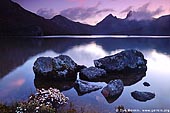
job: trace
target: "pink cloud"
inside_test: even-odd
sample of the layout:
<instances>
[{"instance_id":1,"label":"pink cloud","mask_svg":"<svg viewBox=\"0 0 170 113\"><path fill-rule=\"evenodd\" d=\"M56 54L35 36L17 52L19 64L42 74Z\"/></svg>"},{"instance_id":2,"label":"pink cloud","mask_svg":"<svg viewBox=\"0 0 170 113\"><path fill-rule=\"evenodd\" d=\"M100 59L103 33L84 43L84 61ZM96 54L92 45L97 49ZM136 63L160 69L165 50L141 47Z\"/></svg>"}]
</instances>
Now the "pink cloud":
<instances>
[{"instance_id":1,"label":"pink cloud","mask_svg":"<svg viewBox=\"0 0 170 113\"><path fill-rule=\"evenodd\" d=\"M94 6L90 7L77 7L65 9L60 12L60 15L64 16L72 20L78 20L78 19L82 20L86 20L86 19L94 17L99 14L107 12L112 12L116 11L110 8L106 8L102 9L97 8L102 4L99 2Z\"/></svg>"},{"instance_id":2,"label":"pink cloud","mask_svg":"<svg viewBox=\"0 0 170 113\"><path fill-rule=\"evenodd\" d=\"M129 12L131 13L129 17L127 18L130 20L138 20L136 21L145 20L152 20L154 16L155 16L163 12L164 11L162 7L161 6L153 11L150 11L149 8L150 3L147 3L137 9L136 11L133 11Z\"/></svg>"},{"instance_id":3,"label":"pink cloud","mask_svg":"<svg viewBox=\"0 0 170 113\"><path fill-rule=\"evenodd\" d=\"M87 0L66 0L72 2L78 2L83 3Z\"/></svg>"}]
</instances>

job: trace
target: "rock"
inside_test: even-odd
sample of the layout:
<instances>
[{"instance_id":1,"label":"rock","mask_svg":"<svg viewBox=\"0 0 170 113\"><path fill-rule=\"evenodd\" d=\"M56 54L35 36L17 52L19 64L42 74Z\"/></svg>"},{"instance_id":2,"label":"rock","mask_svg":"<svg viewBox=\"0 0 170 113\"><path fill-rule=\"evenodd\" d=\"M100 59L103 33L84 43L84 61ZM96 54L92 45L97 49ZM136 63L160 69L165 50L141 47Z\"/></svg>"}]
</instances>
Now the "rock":
<instances>
[{"instance_id":1,"label":"rock","mask_svg":"<svg viewBox=\"0 0 170 113\"><path fill-rule=\"evenodd\" d=\"M79 73L82 69L87 68L85 65L79 65L77 66L77 70Z\"/></svg>"},{"instance_id":2,"label":"rock","mask_svg":"<svg viewBox=\"0 0 170 113\"><path fill-rule=\"evenodd\" d=\"M102 87L97 85L91 84L88 82L80 80L78 80L75 82L75 86L74 87L78 94L80 96L85 94L88 93L101 89Z\"/></svg>"},{"instance_id":3,"label":"rock","mask_svg":"<svg viewBox=\"0 0 170 113\"><path fill-rule=\"evenodd\" d=\"M114 55L108 56L105 57L97 60L94 60L94 63L95 67L101 68L106 70L108 73L119 72L119 73L122 72L127 73L134 72L138 71L136 72L146 72L147 68L146 64L147 62L148 61L144 59L144 55L140 52L136 50L127 50L123 51Z\"/></svg>"},{"instance_id":4,"label":"rock","mask_svg":"<svg viewBox=\"0 0 170 113\"><path fill-rule=\"evenodd\" d=\"M109 82L107 86L103 88L101 92L108 102L111 103L114 101L122 94L124 87L122 80L118 79L116 80L112 81L114 80L112 80Z\"/></svg>"},{"instance_id":5,"label":"rock","mask_svg":"<svg viewBox=\"0 0 170 113\"><path fill-rule=\"evenodd\" d=\"M148 82L144 82L143 85L149 87L150 85Z\"/></svg>"},{"instance_id":6,"label":"rock","mask_svg":"<svg viewBox=\"0 0 170 113\"><path fill-rule=\"evenodd\" d=\"M97 81L102 78L106 77L106 71L103 69L102 69L95 67L88 67L90 68L85 68L81 70L79 74L80 78L80 79L90 81Z\"/></svg>"},{"instance_id":7,"label":"rock","mask_svg":"<svg viewBox=\"0 0 170 113\"><path fill-rule=\"evenodd\" d=\"M54 58L48 57L39 57L35 62L33 68L35 75L35 77L38 77L44 79L62 80L72 80L77 78L77 65L69 56L65 55L59 55L59 56Z\"/></svg>"},{"instance_id":8,"label":"rock","mask_svg":"<svg viewBox=\"0 0 170 113\"><path fill-rule=\"evenodd\" d=\"M155 98L155 94L150 92L145 92L135 91L131 93L131 96L135 99L139 101L146 102L147 100L151 100L151 99Z\"/></svg>"},{"instance_id":9,"label":"rock","mask_svg":"<svg viewBox=\"0 0 170 113\"><path fill-rule=\"evenodd\" d=\"M40 75L47 76L49 74L53 73L53 59L49 57L39 57L35 62L33 68L34 73L38 74L36 75L42 74Z\"/></svg>"}]
</instances>

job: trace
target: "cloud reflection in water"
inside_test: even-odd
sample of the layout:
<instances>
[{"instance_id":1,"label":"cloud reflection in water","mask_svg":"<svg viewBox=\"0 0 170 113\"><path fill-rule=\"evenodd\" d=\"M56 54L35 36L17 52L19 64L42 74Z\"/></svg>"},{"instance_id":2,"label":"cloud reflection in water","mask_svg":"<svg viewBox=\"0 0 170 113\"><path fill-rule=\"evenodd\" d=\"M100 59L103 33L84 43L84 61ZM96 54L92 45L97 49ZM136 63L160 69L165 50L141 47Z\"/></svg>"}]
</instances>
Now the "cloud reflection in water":
<instances>
[{"instance_id":1,"label":"cloud reflection in water","mask_svg":"<svg viewBox=\"0 0 170 113\"><path fill-rule=\"evenodd\" d=\"M75 62L79 64L83 64L87 66L92 66L93 64L93 60L109 55L111 55L123 50L124 50L124 48L120 49L116 49L115 51L108 51L104 50L102 46L98 45L94 42L91 42L91 43L83 45L78 45L71 48L66 51L61 53L57 53L52 50L48 50L31 57L22 65L18 67L5 76L0 80L0 100L1 100L8 97L13 99L11 100L14 101L14 99L19 100L26 99L31 93L35 92L34 80L34 76L35 76L32 69L33 64L36 59L37 58L41 56L48 56L53 57L57 56L61 54L69 55ZM123 103L128 107L131 107L132 104L135 107L139 106L144 107L150 107L154 105L159 108L159 107L165 105L163 106L168 107L167 103L170 102L170 99L166 99L162 98L168 96L168 91L170 90L170 86L168 85L164 88L163 84L169 84L170 76L170 69L169 71L170 63L170 56L162 53L159 53L155 50L151 49L151 50L147 49L145 50L141 50L144 54L148 62L147 64L148 68L147 75L139 82L131 86L127 86L122 95L114 102L114 104L121 105L125 99L128 100L127 103ZM151 90L155 92L156 94L156 98L150 103L142 104L138 103L130 98L128 94L132 91L139 89L143 89L145 90L142 84L144 81L148 81L151 85L151 87L146 89L147 90ZM80 98L86 102L88 102L86 100L93 98L94 94L96 95L95 99L103 102L99 104L105 103L103 104L108 105L104 98L101 94L99 89L99 91L80 97L75 96L71 98ZM73 93L73 89L69 90L68 90L64 93L70 92L68 93ZM8 102L12 99L7 99ZM164 81L164 82L162 85L162 81ZM101 84L104 85L106 84Z\"/></svg>"}]
</instances>

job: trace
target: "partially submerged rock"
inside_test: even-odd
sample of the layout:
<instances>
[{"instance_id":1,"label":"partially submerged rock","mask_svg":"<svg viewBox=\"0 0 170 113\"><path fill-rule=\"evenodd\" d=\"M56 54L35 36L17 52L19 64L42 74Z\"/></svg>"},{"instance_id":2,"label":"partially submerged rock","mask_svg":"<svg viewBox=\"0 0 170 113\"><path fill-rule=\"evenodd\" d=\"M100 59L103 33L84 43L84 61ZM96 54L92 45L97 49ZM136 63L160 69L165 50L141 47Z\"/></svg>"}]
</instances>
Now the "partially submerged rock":
<instances>
[{"instance_id":1,"label":"partially submerged rock","mask_svg":"<svg viewBox=\"0 0 170 113\"><path fill-rule=\"evenodd\" d=\"M145 72L147 69L146 63L147 63L146 59L144 59L144 55L140 52L136 50L127 50L123 51L114 55L108 56L105 57L97 60L94 60L95 67L101 68L106 70L108 73L121 72L128 73L136 71L139 72Z\"/></svg>"},{"instance_id":2,"label":"partially submerged rock","mask_svg":"<svg viewBox=\"0 0 170 113\"><path fill-rule=\"evenodd\" d=\"M97 81L101 79L102 78L106 77L106 71L103 69L102 69L95 67L88 67L90 68L85 68L80 71L79 76L80 74L80 79L90 81Z\"/></svg>"},{"instance_id":3,"label":"partially submerged rock","mask_svg":"<svg viewBox=\"0 0 170 113\"><path fill-rule=\"evenodd\" d=\"M88 82L80 80L78 80L75 82L75 86L74 87L78 94L80 96L85 94L88 93L101 89L102 87L97 85L91 84Z\"/></svg>"},{"instance_id":4,"label":"partially submerged rock","mask_svg":"<svg viewBox=\"0 0 170 113\"><path fill-rule=\"evenodd\" d=\"M148 82L144 82L143 85L147 87L151 86L150 85Z\"/></svg>"},{"instance_id":5,"label":"partially submerged rock","mask_svg":"<svg viewBox=\"0 0 170 113\"><path fill-rule=\"evenodd\" d=\"M111 103L113 102L122 94L124 87L122 80L118 79L116 80L112 81L114 80L112 80L109 82L107 86L103 88L101 92L108 102Z\"/></svg>"},{"instance_id":6,"label":"partially submerged rock","mask_svg":"<svg viewBox=\"0 0 170 113\"><path fill-rule=\"evenodd\" d=\"M150 92L145 92L135 91L131 93L131 96L135 99L139 101L146 102L147 100L151 100L151 99L155 98L155 94Z\"/></svg>"},{"instance_id":7,"label":"partially submerged rock","mask_svg":"<svg viewBox=\"0 0 170 113\"><path fill-rule=\"evenodd\" d=\"M47 76L48 74L52 74L53 72L53 59L50 57L39 57L35 62L33 68L34 73L37 75Z\"/></svg>"},{"instance_id":8,"label":"partially submerged rock","mask_svg":"<svg viewBox=\"0 0 170 113\"><path fill-rule=\"evenodd\" d=\"M77 77L77 65L69 56L65 55L59 55L59 56L54 58L48 57L39 57L35 62L33 68L35 75L35 77L46 79L61 80L69 80L76 79Z\"/></svg>"}]
</instances>

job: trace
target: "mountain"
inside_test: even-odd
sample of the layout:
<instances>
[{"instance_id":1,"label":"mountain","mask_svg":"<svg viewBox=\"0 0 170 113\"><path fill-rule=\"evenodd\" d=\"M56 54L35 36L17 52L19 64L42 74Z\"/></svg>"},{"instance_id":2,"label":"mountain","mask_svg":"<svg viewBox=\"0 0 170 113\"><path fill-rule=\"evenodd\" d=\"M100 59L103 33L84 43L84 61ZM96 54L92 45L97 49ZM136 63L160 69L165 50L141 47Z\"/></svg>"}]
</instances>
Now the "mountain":
<instances>
[{"instance_id":1,"label":"mountain","mask_svg":"<svg viewBox=\"0 0 170 113\"><path fill-rule=\"evenodd\" d=\"M122 26L123 28L122 22L123 24L123 20L118 18L117 17L112 15L113 14L109 14L109 15L105 17L102 21L97 24L96 23L95 29L95 33L93 34L113 34L114 31L114 34L119 33L119 29L123 29ZM117 28L120 27L122 28Z\"/></svg>"},{"instance_id":2,"label":"mountain","mask_svg":"<svg viewBox=\"0 0 170 113\"><path fill-rule=\"evenodd\" d=\"M79 23L80 22L74 22L60 15L58 15L54 17L50 20L52 21L57 25L63 28L64 30L69 31L69 34L76 34L80 35L87 34L85 35L90 34L93 32L91 32L93 27L93 26L88 25Z\"/></svg>"},{"instance_id":3,"label":"mountain","mask_svg":"<svg viewBox=\"0 0 170 113\"><path fill-rule=\"evenodd\" d=\"M107 35L170 35L170 15L163 16L159 18L155 19L143 20L138 20L134 19L134 12L130 11L125 19L121 19L116 17L111 14L107 16L100 22L94 26L89 26L91 25L84 24L67 19L67 18L60 15L55 16L51 19L46 19L26 10L16 3L11 1L12 0L1 0L0 9L0 36L7 36L5 35L12 36L26 36L47 35L91 35L95 34L100 35L106 34Z\"/></svg>"},{"instance_id":4,"label":"mountain","mask_svg":"<svg viewBox=\"0 0 170 113\"><path fill-rule=\"evenodd\" d=\"M55 24L49 20L42 18L44 17L37 16L37 15L26 10L16 3L9 0L1 0L0 9L0 34L1 36L8 35L12 35L10 36L16 35L14 36L23 35L27 36L34 35L47 35L60 34L64 34L69 33L67 32L58 26L57 25L53 25Z\"/></svg>"},{"instance_id":5,"label":"mountain","mask_svg":"<svg viewBox=\"0 0 170 113\"><path fill-rule=\"evenodd\" d=\"M122 35L170 35L170 15L163 16L157 19L141 20L140 21L133 19L131 19L131 16L133 16L133 13L130 11L125 19L120 19L110 14L107 16L100 22L95 26L95 30L94 34L105 34Z\"/></svg>"}]
</instances>

